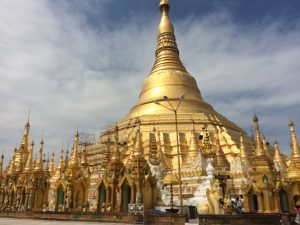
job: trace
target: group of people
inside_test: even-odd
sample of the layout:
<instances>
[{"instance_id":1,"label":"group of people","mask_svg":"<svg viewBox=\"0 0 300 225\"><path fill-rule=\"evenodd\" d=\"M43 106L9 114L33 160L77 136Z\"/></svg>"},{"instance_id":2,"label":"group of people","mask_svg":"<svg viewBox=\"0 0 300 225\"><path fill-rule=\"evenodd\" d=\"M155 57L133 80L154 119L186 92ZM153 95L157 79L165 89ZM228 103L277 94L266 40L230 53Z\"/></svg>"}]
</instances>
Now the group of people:
<instances>
[{"instance_id":1,"label":"group of people","mask_svg":"<svg viewBox=\"0 0 300 225\"><path fill-rule=\"evenodd\" d=\"M242 214L243 212L244 207L243 204L243 196L237 196L239 197L231 198L230 205L231 210L234 210L236 214Z\"/></svg>"}]
</instances>

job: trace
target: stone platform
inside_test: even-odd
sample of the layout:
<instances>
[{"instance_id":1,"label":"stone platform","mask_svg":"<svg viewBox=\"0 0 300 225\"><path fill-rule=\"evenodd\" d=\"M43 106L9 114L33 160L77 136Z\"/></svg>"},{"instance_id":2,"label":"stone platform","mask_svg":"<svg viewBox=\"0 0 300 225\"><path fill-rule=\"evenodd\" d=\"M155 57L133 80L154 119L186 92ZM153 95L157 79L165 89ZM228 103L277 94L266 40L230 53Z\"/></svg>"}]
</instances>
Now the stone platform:
<instances>
[{"instance_id":1,"label":"stone platform","mask_svg":"<svg viewBox=\"0 0 300 225\"><path fill-rule=\"evenodd\" d=\"M41 220L45 220L49 221L52 220L56 220L55 223L61 221L76 221L82 223L83 222L87 222L87 224L94 224L92 222L107 224L139 224L137 223L153 225L157 224L172 225L185 225L185 217L176 214L156 213L146 213L143 218L141 215L130 215L127 213L78 213L72 212L57 213L51 212L0 212L0 219L3 220L10 218L15 220L24 219L25 222L26 219L33 220L31 219ZM13 224L11 223L4 223L7 224Z\"/></svg>"},{"instance_id":2,"label":"stone platform","mask_svg":"<svg viewBox=\"0 0 300 225\"><path fill-rule=\"evenodd\" d=\"M235 215L199 215L199 225L232 225L230 224L239 225L280 225L291 224L295 217L295 215L287 213L288 214L282 213L267 214L247 213L249 214Z\"/></svg>"}]
</instances>

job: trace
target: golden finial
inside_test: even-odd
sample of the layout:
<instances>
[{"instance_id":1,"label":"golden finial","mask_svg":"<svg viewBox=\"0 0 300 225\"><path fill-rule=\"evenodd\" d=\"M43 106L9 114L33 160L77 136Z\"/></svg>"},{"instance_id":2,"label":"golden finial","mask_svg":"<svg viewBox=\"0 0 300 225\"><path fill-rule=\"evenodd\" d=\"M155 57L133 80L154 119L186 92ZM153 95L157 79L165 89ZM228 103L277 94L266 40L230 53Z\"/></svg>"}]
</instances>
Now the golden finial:
<instances>
[{"instance_id":1,"label":"golden finial","mask_svg":"<svg viewBox=\"0 0 300 225\"><path fill-rule=\"evenodd\" d=\"M43 154L43 150L44 140L42 136L42 139L40 143L39 155L37 160L35 164L34 171L37 172L43 172L44 170L44 165Z\"/></svg>"},{"instance_id":2,"label":"golden finial","mask_svg":"<svg viewBox=\"0 0 300 225\"><path fill-rule=\"evenodd\" d=\"M30 114L31 110L29 108L28 113L27 122L25 126L25 127L29 129L30 127L30 122L29 124L30 118Z\"/></svg>"},{"instance_id":3,"label":"golden finial","mask_svg":"<svg viewBox=\"0 0 300 225\"><path fill-rule=\"evenodd\" d=\"M255 150L255 154L256 156L260 156L264 155L264 150L262 145L262 141L260 131L259 124L259 120L256 114L254 113L253 121L255 130L255 144L256 142L255 148L256 146Z\"/></svg>"},{"instance_id":4,"label":"golden finial","mask_svg":"<svg viewBox=\"0 0 300 225\"><path fill-rule=\"evenodd\" d=\"M78 141L79 136L78 129L76 131L73 145L72 150L71 156L68 165L69 163L68 167L69 165L68 169L74 170L78 169L79 165L78 149L78 145L79 139Z\"/></svg>"},{"instance_id":5,"label":"golden finial","mask_svg":"<svg viewBox=\"0 0 300 225\"><path fill-rule=\"evenodd\" d=\"M58 166L56 167L55 176L59 177L60 176L62 175L62 171L64 168L64 151L62 148L61 152L60 159Z\"/></svg>"},{"instance_id":6,"label":"golden finial","mask_svg":"<svg viewBox=\"0 0 300 225\"><path fill-rule=\"evenodd\" d=\"M24 168L25 173L31 173L33 168L33 150L34 144L33 139L29 149L29 152L26 164L25 169Z\"/></svg>"},{"instance_id":7,"label":"golden finial","mask_svg":"<svg viewBox=\"0 0 300 225\"><path fill-rule=\"evenodd\" d=\"M290 130L291 144L291 160L296 159L300 159L300 151L298 142L295 131L294 127L294 123L290 118L289 123Z\"/></svg>"},{"instance_id":8,"label":"golden finial","mask_svg":"<svg viewBox=\"0 0 300 225\"><path fill-rule=\"evenodd\" d=\"M162 15L161 22L160 22L158 30L159 34L166 33L174 33L174 29L172 24L169 18L168 14L169 10L169 6L167 0L162 0L160 3L160 8L162 12Z\"/></svg>"},{"instance_id":9,"label":"golden finial","mask_svg":"<svg viewBox=\"0 0 300 225\"><path fill-rule=\"evenodd\" d=\"M168 0L160 0L160 7L164 5L168 5Z\"/></svg>"},{"instance_id":10,"label":"golden finial","mask_svg":"<svg viewBox=\"0 0 300 225\"><path fill-rule=\"evenodd\" d=\"M54 157L55 156L54 153L54 151L51 156L49 170L50 175L53 176L55 172Z\"/></svg>"}]
</instances>

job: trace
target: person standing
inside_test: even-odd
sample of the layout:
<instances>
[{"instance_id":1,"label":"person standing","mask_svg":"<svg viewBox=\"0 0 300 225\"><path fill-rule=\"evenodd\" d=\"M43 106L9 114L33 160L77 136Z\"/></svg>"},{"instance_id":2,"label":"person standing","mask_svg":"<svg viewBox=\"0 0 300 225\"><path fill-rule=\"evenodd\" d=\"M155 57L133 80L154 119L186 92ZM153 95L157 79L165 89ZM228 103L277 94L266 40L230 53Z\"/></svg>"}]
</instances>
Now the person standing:
<instances>
[{"instance_id":1,"label":"person standing","mask_svg":"<svg viewBox=\"0 0 300 225\"><path fill-rule=\"evenodd\" d=\"M242 214L243 212L243 201L241 197L237 198L236 206L237 214Z\"/></svg>"},{"instance_id":2,"label":"person standing","mask_svg":"<svg viewBox=\"0 0 300 225\"><path fill-rule=\"evenodd\" d=\"M300 224L300 200L298 200L295 205L296 213L295 223L298 224Z\"/></svg>"}]
</instances>

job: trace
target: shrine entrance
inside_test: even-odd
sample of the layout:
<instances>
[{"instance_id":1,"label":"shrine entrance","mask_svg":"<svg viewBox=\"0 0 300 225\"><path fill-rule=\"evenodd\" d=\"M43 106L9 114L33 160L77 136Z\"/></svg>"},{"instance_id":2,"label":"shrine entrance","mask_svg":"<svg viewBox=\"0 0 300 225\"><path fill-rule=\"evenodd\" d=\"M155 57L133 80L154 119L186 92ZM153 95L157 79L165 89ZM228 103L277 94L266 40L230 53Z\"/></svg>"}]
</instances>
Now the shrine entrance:
<instances>
[{"instance_id":1,"label":"shrine entrance","mask_svg":"<svg viewBox=\"0 0 300 225\"><path fill-rule=\"evenodd\" d=\"M64 190L62 186L63 185L60 185L57 190L57 194L56 207L56 211L57 211L64 206Z\"/></svg>"},{"instance_id":2,"label":"shrine entrance","mask_svg":"<svg viewBox=\"0 0 300 225\"><path fill-rule=\"evenodd\" d=\"M128 183L125 183L122 190L122 211L124 212L128 212L128 204L130 203L131 199L131 188Z\"/></svg>"}]
</instances>

